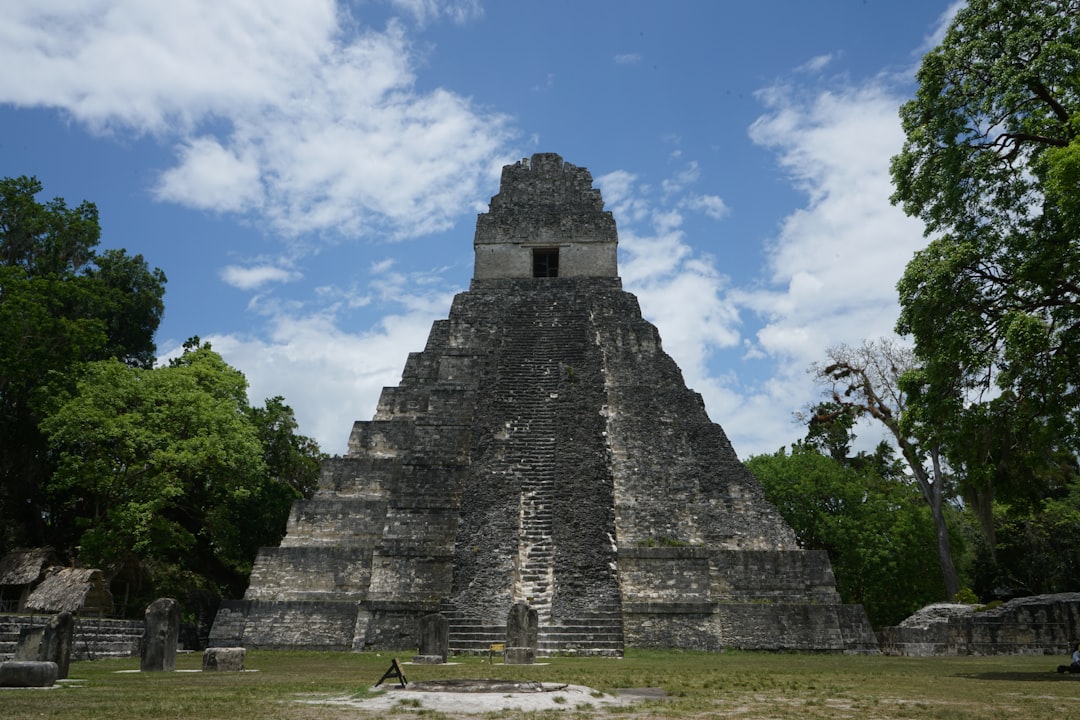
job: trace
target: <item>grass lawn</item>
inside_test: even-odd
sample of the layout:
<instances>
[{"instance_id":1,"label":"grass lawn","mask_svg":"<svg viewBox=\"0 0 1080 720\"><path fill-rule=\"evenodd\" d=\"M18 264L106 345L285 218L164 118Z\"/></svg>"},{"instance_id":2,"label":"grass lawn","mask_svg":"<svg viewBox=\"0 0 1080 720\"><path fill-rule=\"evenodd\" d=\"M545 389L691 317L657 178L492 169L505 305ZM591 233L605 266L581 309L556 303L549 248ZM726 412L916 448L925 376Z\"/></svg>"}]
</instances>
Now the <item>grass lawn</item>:
<instances>
[{"instance_id":1,"label":"grass lawn","mask_svg":"<svg viewBox=\"0 0 1080 720\"><path fill-rule=\"evenodd\" d=\"M1058 675L1052 671L1065 657L902 658L830 655L630 651L624 659L552 658L533 666L507 666L474 657L452 658L453 664L442 666L402 665L410 681L456 678L496 678L585 685L610 694L619 688L662 688L669 697L611 709L568 709L541 713L497 713L469 716L475 718L659 718L861 718L898 718L1059 720L1080 715L1080 676ZM194 720L330 720L387 716L357 708L302 703L297 701L365 694L387 669L395 653L324 653L248 651L245 673L179 672L201 668L201 653L180 654L175 673L138 673L138 658L72 663L69 681L54 689L0 689L0 719L55 718L59 720L147 720L187 718ZM389 717L451 718L457 715L411 707L404 702ZM412 650L395 654L401 662L410 659Z\"/></svg>"}]
</instances>

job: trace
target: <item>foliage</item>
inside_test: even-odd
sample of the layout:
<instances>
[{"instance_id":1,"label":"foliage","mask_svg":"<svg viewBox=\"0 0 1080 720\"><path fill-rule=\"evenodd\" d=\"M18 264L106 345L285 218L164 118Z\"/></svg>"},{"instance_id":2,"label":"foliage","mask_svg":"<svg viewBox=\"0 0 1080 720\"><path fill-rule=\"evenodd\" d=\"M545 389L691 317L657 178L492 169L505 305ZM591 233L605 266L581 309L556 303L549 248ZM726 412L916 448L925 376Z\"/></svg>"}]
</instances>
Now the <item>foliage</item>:
<instances>
[{"instance_id":1,"label":"foliage","mask_svg":"<svg viewBox=\"0 0 1080 720\"><path fill-rule=\"evenodd\" d=\"M53 545L65 559L119 573L134 590L133 604L166 593L183 599L241 593L259 546L280 541L292 500L315 492L321 455L315 441L299 435L292 409L278 396L261 407L248 406L246 378L195 337L168 367L155 368L154 336L162 315L165 274L122 250L96 251L101 236L97 208L89 201L71 209L59 198L39 204L40 183L32 177L0 179L0 552L18 545Z\"/></svg>"},{"instance_id":2,"label":"foliage","mask_svg":"<svg viewBox=\"0 0 1080 720\"><path fill-rule=\"evenodd\" d=\"M1008 598L1025 595L1076 591L1076 578L1080 576L1080 484L1074 483L1066 495L1048 500L1037 508L1011 507L1001 504L995 506L994 518L997 531L997 544L993 552L984 546L980 550L973 571L974 590L983 598Z\"/></svg>"},{"instance_id":3,"label":"foliage","mask_svg":"<svg viewBox=\"0 0 1080 720\"><path fill-rule=\"evenodd\" d=\"M155 347L152 339L163 312L164 275L159 269L150 270L144 259L115 249L97 255L100 233L97 208L87 201L72 209L60 197L40 204L35 198L43 187L34 177L0 178L0 550L21 544L35 545L47 542L59 515L48 504L43 492L54 465L39 427L47 385L60 383L78 363L115 357L134 366L147 367L153 362Z\"/></svg>"},{"instance_id":4,"label":"foliage","mask_svg":"<svg viewBox=\"0 0 1080 720\"><path fill-rule=\"evenodd\" d=\"M115 569L133 560L150 575L147 593L181 595L196 589L240 594L259 545L279 542L292 501L311 485L311 467L317 460L307 456L277 462L286 479L271 473L267 461L276 457L272 444L264 444L263 437L278 433L280 445L312 449L312 441L294 436L292 412L278 397L258 411L248 406L245 378L207 345L199 345L197 339L186 344L184 354L166 368L135 368L114 359L89 363L81 368L74 390L58 392L41 426L59 460L49 490L53 505L62 509L74 532L66 549L83 564Z\"/></svg>"},{"instance_id":5,"label":"foliage","mask_svg":"<svg viewBox=\"0 0 1080 720\"><path fill-rule=\"evenodd\" d=\"M320 465L325 456L313 439L297 434L298 425L292 410L280 395L266 400L262 408L253 406L248 409L249 418L254 425L263 448L263 459L271 476L276 478L283 487L291 488L297 496L310 497L317 488Z\"/></svg>"},{"instance_id":6,"label":"foliage","mask_svg":"<svg viewBox=\"0 0 1080 720\"><path fill-rule=\"evenodd\" d=\"M942 449L935 429L920 420L918 414L909 410L909 394L905 380L919 369L911 349L884 338L876 341L868 341L858 348L841 345L828 349L828 365L816 365L812 368L819 383L828 386L831 401L828 407L840 408L833 413L817 413L811 420L811 437L814 432L814 425L840 412L853 416L868 416L886 429L899 449L911 478L929 507L935 526L938 558L945 589L945 598L953 596L960 589L947 519L947 503L953 493L943 460Z\"/></svg>"},{"instance_id":7,"label":"foliage","mask_svg":"<svg viewBox=\"0 0 1080 720\"><path fill-rule=\"evenodd\" d=\"M801 443L788 454L782 449L775 454L753 457L746 463L764 487L767 499L776 506L805 548L826 550L832 564L838 591L845 602L863 604L874 627L895 624L923 605L942 598L943 589L939 572L935 572L934 523L916 488L885 479L869 464L860 469L849 467Z\"/></svg>"},{"instance_id":8,"label":"foliage","mask_svg":"<svg viewBox=\"0 0 1080 720\"><path fill-rule=\"evenodd\" d=\"M985 521L995 497L1034 507L1060 487L1080 447L1080 201L1080 5L1075 0L970 0L957 14L940 46L926 55L919 70L917 95L900 110L906 142L892 163L895 202L924 222L932 241L911 260L898 287L902 309L897 331L913 336L920 367L905 380L918 422L930 429L967 485L965 495L978 498Z\"/></svg>"}]
</instances>

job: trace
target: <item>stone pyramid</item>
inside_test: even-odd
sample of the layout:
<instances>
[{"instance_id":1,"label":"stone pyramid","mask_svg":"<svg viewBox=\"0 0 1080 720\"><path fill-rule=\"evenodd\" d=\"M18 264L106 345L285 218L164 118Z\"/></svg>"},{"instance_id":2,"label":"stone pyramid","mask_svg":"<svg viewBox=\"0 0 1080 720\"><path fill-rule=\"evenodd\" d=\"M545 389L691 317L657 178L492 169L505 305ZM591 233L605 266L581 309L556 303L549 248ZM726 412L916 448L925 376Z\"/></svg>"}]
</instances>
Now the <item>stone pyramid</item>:
<instances>
[{"instance_id":1,"label":"stone pyramid","mask_svg":"<svg viewBox=\"0 0 1080 720\"><path fill-rule=\"evenodd\" d=\"M625 647L736 648L829 651L874 651L877 644L862 607L841 604L826 554L800 549L792 532L737 457L721 427L708 418L701 397L687 388L677 365L662 349L657 328L643 319L635 296L622 290L617 271L617 227L587 169L571 165L555 154L539 154L503 168L500 190L476 224L474 276L469 291L455 296L448 318L434 323L424 351L409 354L399 386L384 388L373 420L354 423L346 454L326 461L315 497L295 502L281 547L260 550L244 600L223 602L211 633L211 644L348 650L415 647L418 618L439 611L450 620L450 652L479 651L505 639L507 614L514 603L527 603L539 616L538 654L574 653L620 655Z\"/></svg>"}]
</instances>

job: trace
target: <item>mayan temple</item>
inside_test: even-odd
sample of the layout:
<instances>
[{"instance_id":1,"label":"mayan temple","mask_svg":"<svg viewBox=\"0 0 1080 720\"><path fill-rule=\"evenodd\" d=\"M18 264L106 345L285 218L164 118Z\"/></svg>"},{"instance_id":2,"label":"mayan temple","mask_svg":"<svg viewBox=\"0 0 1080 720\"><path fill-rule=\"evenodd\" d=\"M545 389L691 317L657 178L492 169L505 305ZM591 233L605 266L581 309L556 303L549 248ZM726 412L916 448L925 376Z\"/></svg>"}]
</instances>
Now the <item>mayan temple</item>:
<instances>
[{"instance_id":1,"label":"mayan temple","mask_svg":"<svg viewBox=\"0 0 1080 720\"><path fill-rule=\"evenodd\" d=\"M415 647L418 619L437 611L449 620L450 652L477 651L504 640L511 606L527 602L538 622L537 656L565 653L620 655L625 647L731 648L860 652L876 650L876 640L862 607L841 604L826 554L800 549L792 532L737 457L721 427L709 419L700 396L686 387L677 364L663 351L657 328L643 319L636 297L622 290L617 264L617 229L589 172L553 154L538 154L503 169L500 190L476 222L474 274L469 291L456 295L447 319L434 322L424 351L409 354L399 386L384 388L373 420L355 422L345 455L325 461L316 495L295 503L281 547L261 549L244 599L223 602L210 635L211 645L356 650Z\"/></svg>"}]
</instances>

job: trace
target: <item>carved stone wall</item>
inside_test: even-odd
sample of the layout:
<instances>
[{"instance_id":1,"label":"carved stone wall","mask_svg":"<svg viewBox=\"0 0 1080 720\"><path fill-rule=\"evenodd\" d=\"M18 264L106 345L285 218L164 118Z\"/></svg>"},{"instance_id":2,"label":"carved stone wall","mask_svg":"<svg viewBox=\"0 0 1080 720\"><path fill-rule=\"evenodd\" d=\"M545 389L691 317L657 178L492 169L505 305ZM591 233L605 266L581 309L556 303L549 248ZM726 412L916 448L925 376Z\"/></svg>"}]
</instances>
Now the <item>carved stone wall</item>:
<instances>
[{"instance_id":1,"label":"carved stone wall","mask_svg":"<svg viewBox=\"0 0 1080 720\"><path fill-rule=\"evenodd\" d=\"M489 212L479 215L474 240L475 257L474 280L533 277L533 250L557 251L559 255L559 277L617 277L617 229L612 213L604 210L600 191L592 187L592 177L587 169L564 163L560 156L548 153L535 155L503 168L500 192L491 199Z\"/></svg>"}]
</instances>

